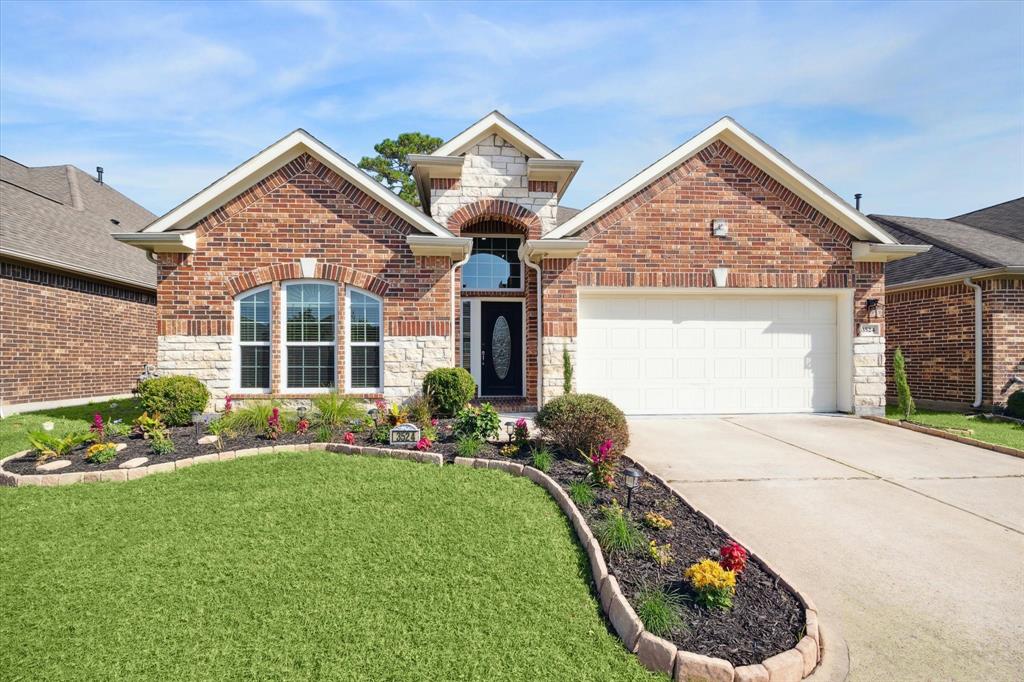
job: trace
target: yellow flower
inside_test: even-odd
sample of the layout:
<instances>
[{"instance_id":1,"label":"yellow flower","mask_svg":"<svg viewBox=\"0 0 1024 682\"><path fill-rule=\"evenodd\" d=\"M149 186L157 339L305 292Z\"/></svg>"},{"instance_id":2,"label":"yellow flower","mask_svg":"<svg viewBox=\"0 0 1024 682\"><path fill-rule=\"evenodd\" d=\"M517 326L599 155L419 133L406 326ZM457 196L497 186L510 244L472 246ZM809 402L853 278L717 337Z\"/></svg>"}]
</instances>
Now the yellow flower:
<instances>
[{"instance_id":1,"label":"yellow flower","mask_svg":"<svg viewBox=\"0 0 1024 682\"><path fill-rule=\"evenodd\" d=\"M725 569L717 562L710 559L705 559L692 565L685 570L684 576L696 590L709 589L733 589L736 584L736 577L735 572Z\"/></svg>"}]
</instances>

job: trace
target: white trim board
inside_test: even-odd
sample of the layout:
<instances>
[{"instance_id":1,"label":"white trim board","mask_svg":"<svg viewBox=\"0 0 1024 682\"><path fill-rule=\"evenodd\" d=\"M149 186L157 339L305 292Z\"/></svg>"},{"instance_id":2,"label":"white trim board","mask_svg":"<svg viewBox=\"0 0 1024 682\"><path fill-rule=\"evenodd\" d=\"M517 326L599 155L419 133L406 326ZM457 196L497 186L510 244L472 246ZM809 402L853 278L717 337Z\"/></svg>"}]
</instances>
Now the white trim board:
<instances>
[{"instance_id":1,"label":"white trim board","mask_svg":"<svg viewBox=\"0 0 1024 682\"><path fill-rule=\"evenodd\" d=\"M162 232L173 229L186 229L239 194L304 153L308 153L387 207L422 232L441 237L455 237L449 231L428 216L407 203L339 154L302 129L297 129L237 167L145 228L144 233Z\"/></svg>"},{"instance_id":2,"label":"white trim board","mask_svg":"<svg viewBox=\"0 0 1024 682\"><path fill-rule=\"evenodd\" d=\"M544 240L564 238L577 234L589 224L663 175L698 153L714 141L721 140L798 196L858 239L884 244L896 244L895 240L874 223L769 145L748 131L730 117L724 117L628 180L543 237Z\"/></svg>"},{"instance_id":3,"label":"white trim board","mask_svg":"<svg viewBox=\"0 0 1024 682\"><path fill-rule=\"evenodd\" d=\"M448 141L429 156L458 156L474 145L481 139L490 134L496 133L525 153L528 157L555 160L562 160L559 155L498 111L494 110Z\"/></svg>"}]
</instances>

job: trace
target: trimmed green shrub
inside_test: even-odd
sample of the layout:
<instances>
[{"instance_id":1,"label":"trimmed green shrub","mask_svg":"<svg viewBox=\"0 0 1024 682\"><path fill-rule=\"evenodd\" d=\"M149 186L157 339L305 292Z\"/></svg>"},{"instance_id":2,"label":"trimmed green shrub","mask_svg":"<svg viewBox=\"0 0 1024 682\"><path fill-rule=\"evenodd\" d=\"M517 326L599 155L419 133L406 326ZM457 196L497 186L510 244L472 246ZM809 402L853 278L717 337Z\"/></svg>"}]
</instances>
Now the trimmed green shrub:
<instances>
[{"instance_id":1,"label":"trimmed green shrub","mask_svg":"<svg viewBox=\"0 0 1024 682\"><path fill-rule=\"evenodd\" d=\"M1006 415L1015 418L1024 419L1024 389L1012 393L1007 400L1005 412Z\"/></svg>"},{"instance_id":2,"label":"trimmed green shrub","mask_svg":"<svg viewBox=\"0 0 1024 682\"><path fill-rule=\"evenodd\" d=\"M191 413L196 412L203 412L210 398L210 393L203 383L193 376L174 375L144 380L139 384L138 393L142 407L148 412L159 413L167 425L186 426L192 424Z\"/></svg>"},{"instance_id":3,"label":"trimmed green shrub","mask_svg":"<svg viewBox=\"0 0 1024 682\"><path fill-rule=\"evenodd\" d=\"M896 385L898 400L898 409L900 414L904 420L909 420L916 410L916 406L912 397L907 377L905 361L901 348L897 347L893 359L893 372Z\"/></svg>"},{"instance_id":4,"label":"trimmed green shrub","mask_svg":"<svg viewBox=\"0 0 1024 682\"><path fill-rule=\"evenodd\" d=\"M477 387L475 381L469 372L459 366L454 368L440 368L433 370L426 375L423 382L423 392L440 414L447 416L454 415L460 410L475 396Z\"/></svg>"},{"instance_id":5,"label":"trimmed green shrub","mask_svg":"<svg viewBox=\"0 0 1024 682\"><path fill-rule=\"evenodd\" d=\"M577 456L577 450L587 454L596 453L601 443L608 439L613 442L612 453L616 457L623 454L629 442L629 432L625 416L621 410L604 397L592 394L577 394L573 393L560 396L550 401L540 411L535 420L544 437L550 440L564 453L571 456Z\"/></svg>"}]
</instances>

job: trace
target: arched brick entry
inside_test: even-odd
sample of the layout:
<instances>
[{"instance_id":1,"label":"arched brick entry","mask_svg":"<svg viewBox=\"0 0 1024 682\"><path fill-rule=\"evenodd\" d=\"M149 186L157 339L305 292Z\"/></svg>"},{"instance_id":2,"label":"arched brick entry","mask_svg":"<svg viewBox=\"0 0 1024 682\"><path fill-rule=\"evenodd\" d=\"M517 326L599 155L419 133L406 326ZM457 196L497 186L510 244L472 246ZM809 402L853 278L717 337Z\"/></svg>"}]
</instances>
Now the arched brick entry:
<instances>
[{"instance_id":1,"label":"arched brick entry","mask_svg":"<svg viewBox=\"0 0 1024 682\"><path fill-rule=\"evenodd\" d=\"M501 199L482 199L457 210L449 219L447 226L449 230L455 234L461 234L464 228L468 228L475 224L491 220L505 223L516 227L529 239L536 239L541 237L541 223L539 217L531 211L517 204Z\"/></svg>"},{"instance_id":2,"label":"arched brick entry","mask_svg":"<svg viewBox=\"0 0 1024 682\"><path fill-rule=\"evenodd\" d=\"M293 262L261 267L237 275L227 280L227 288L230 295L234 296L249 289L276 281L303 278L300 262ZM317 263L314 273L314 278L352 285L371 292L382 297L386 295L389 288L388 282L371 274L336 264Z\"/></svg>"}]
</instances>

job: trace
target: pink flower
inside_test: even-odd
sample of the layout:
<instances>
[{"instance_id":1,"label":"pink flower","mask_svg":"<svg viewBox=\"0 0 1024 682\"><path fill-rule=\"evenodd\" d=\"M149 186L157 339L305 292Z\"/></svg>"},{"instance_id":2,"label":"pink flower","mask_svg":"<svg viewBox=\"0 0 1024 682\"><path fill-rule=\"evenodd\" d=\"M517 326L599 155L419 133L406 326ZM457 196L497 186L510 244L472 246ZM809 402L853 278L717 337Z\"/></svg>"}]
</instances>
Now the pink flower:
<instances>
[{"instance_id":1,"label":"pink flower","mask_svg":"<svg viewBox=\"0 0 1024 682\"><path fill-rule=\"evenodd\" d=\"M433 418L430 420L431 426L435 427L439 424L439 420L437 418Z\"/></svg>"},{"instance_id":2,"label":"pink flower","mask_svg":"<svg viewBox=\"0 0 1024 682\"><path fill-rule=\"evenodd\" d=\"M599 447L599 451L602 457L606 457L611 451L613 447L613 441L610 439L606 439Z\"/></svg>"},{"instance_id":3,"label":"pink flower","mask_svg":"<svg viewBox=\"0 0 1024 682\"><path fill-rule=\"evenodd\" d=\"M515 426L519 429L526 429L527 427L527 422L525 418L519 418L516 422Z\"/></svg>"},{"instance_id":4,"label":"pink flower","mask_svg":"<svg viewBox=\"0 0 1024 682\"><path fill-rule=\"evenodd\" d=\"M420 451L424 451L429 450L432 444L431 439L423 437L417 442L416 449Z\"/></svg>"},{"instance_id":5,"label":"pink flower","mask_svg":"<svg viewBox=\"0 0 1024 682\"><path fill-rule=\"evenodd\" d=\"M100 413L95 413L92 426L90 428L91 432L98 433L101 437L104 431L104 426L102 417Z\"/></svg>"},{"instance_id":6,"label":"pink flower","mask_svg":"<svg viewBox=\"0 0 1024 682\"><path fill-rule=\"evenodd\" d=\"M232 411L232 398L228 395L225 400L224 409L224 413L227 414Z\"/></svg>"},{"instance_id":7,"label":"pink flower","mask_svg":"<svg viewBox=\"0 0 1024 682\"><path fill-rule=\"evenodd\" d=\"M355 443L355 435L351 432L346 432L343 437L344 442L347 444L352 445Z\"/></svg>"},{"instance_id":8,"label":"pink flower","mask_svg":"<svg viewBox=\"0 0 1024 682\"><path fill-rule=\"evenodd\" d=\"M386 410L387 406L386 402L383 400L376 400L375 403L375 408L382 412Z\"/></svg>"}]
</instances>

